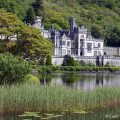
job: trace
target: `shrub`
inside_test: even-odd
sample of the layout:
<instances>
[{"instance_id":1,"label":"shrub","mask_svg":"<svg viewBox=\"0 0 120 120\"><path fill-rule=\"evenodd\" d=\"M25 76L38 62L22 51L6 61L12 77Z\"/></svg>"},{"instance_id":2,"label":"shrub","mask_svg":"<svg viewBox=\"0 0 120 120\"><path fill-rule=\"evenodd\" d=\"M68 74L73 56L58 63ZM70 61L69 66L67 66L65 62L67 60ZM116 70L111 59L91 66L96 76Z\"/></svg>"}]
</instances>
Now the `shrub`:
<instances>
[{"instance_id":1,"label":"shrub","mask_svg":"<svg viewBox=\"0 0 120 120\"><path fill-rule=\"evenodd\" d=\"M26 77L28 83L40 84L38 83L40 82L38 78L30 74L29 73Z\"/></svg>"},{"instance_id":2,"label":"shrub","mask_svg":"<svg viewBox=\"0 0 120 120\"><path fill-rule=\"evenodd\" d=\"M79 62L81 66L86 66L86 63L82 60Z\"/></svg>"},{"instance_id":3,"label":"shrub","mask_svg":"<svg viewBox=\"0 0 120 120\"><path fill-rule=\"evenodd\" d=\"M70 66L69 69L69 71L76 71L76 68L74 66Z\"/></svg>"},{"instance_id":4,"label":"shrub","mask_svg":"<svg viewBox=\"0 0 120 120\"><path fill-rule=\"evenodd\" d=\"M67 62L68 62L68 66L74 66L75 64L74 58L70 56L70 57Z\"/></svg>"},{"instance_id":5,"label":"shrub","mask_svg":"<svg viewBox=\"0 0 120 120\"><path fill-rule=\"evenodd\" d=\"M73 57L69 56L66 56L68 57L63 61L63 66L75 66L75 61Z\"/></svg>"},{"instance_id":6,"label":"shrub","mask_svg":"<svg viewBox=\"0 0 120 120\"><path fill-rule=\"evenodd\" d=\"M76 65L74 66L80 66L80 64L78 60L75 60L74 64Z\"/></svg>"},{"instance_id":7,"label":"shrub","mask_svg":"<svg viewBox=\"0 0 120 120\"><path fill-rule=\"evenodd\" d=\"M46 58L46 65L52 65L51 58L51 56L49 54Z\"/></svg>"},{"instance_id":8,"label":"shrub","mask_svg":"<svg viewBox=\"0 0 120 120\"><path fill-rule=\"evenodd\" d=\"M92 62L88 61L90 62L86 65L89 66L95 66Z\"/></svg>"},{"instance_id":9,"label":"shrub","mask_svg":"<svg viewBox=\"0 0 120 120\"><path fill-rule=\"evenodd\" d=\"M46 71L47 73L51 73L52 72L52 68L50 67L46 67Z\"/></svg>"},{"instance_id":10,"label":"shrub","mask_svg":"<svg viewBox=\"0 0 120 120\"><path fill-rule=\"evenodd\" d=\"M44 73L46 71L42 69L39 69L38 72L40 73Z\"/></svg>"},{"instance_id":11,"label":"shrub","mask_svg":"<svg viewBox=\"0 0 120 120\"><path fill-rule=\"evenodd\" d=\"M60 70L60 66L52 66L52 71L55 71Z\"/></svg>"},{"instance_id":12,"label":"shrub","mask_svg":"<svg viewBox=\"0 0 120 120\"><path fill-rule=\"evenodd\" d=\"M106 67L110 67L110 63L108 62L104 65Z\"/></svg>"},{"instance_id":13,"label":"shrub","mask_svg":"<svg viewBox=\"0 0 120 120\"><path fill-rule=\"evenodd\" d=\"M7 83L11 84L12 83L21 82L25 80L27 73L28 75L31 71L31 68L29 64L27 62L20 60L19 60L10 54L6 53L7 54L0 54L0 82L1 84L5 83L3 84Z\"/></svg>"},{"instance_id":14,"label":"shrub","mask_svg":"<svg viewBox=\"0 0 120 120\"><path fill-rule=\"evenodd\" d=\"M69 68L69 66L64 66L66 67L61 67L61 70L64 71L70 71Z\"/></svg>"},{"instance_id":15,"label":"shrub","mask_svg":"<svg viewBox=\"0 0 120 120\"><path fill-rule=\"evenodd\" d=\"M111 72L114 72L118 70L116 67L110 67L107 69Z\"/></svg>"}]
</instances>

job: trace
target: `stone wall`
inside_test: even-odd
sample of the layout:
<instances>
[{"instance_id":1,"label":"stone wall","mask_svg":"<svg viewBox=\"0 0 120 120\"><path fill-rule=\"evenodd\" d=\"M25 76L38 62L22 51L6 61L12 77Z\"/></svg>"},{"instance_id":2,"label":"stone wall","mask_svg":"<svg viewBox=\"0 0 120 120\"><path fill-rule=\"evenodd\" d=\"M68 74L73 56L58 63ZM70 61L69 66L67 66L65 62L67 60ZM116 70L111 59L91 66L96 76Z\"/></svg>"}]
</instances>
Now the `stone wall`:
<instances>
[{"instance_id":1,"label":"stone wall","mask_svg":"<svg viewBox=\"0 0 120 120\"><path fill-rule=\"evenodd\" d=\"M105 55L111 55L109 56L116 55L120 55L120 48L118 47L104 47L104 51Z\"/></svg>"},{"instance_id":2,"label":"stone wall","mask_svg":"<svg viewBox=\"0 0 120 120\"><path fill-rule=\"evenodd\" d=\"M81 57L77 56L71 56L74 57L74 60L81 61L81 60L85 62L86 64L91 63L95 65L106 65L107 64L115 66L120 66L120 57L110 56L96 56L98 57L94 56L79 56ZM55 65L62 65L63 61L64 61L64 57L59 57L53 56L52 59L52 64Z\"/></svg>"},{"instance_id":3,"label":"stone wall","mask_svg":"<svg viewBox=\"0 0 120 120\"><path fill-rule=\"evenodd\" d=\"M96 65L96 57L94 56L82 56L78 57L80 56L76 57L78 56L74 57L74 60L81 61L81 60L85 62L86 64L91 63L95 65Z\"/></svg>"},{"instance_id":4,"label":"stone wall","mask_svg":"<svg viewBox=\"0 0 120 120\"><path fill-rule=\"evenodd\" d=\"M52 59L52 64L55 65L62 65L64 60L64 57L59 57L53 56Z\"/></svg>"},{"instance_id":5,"label":"stone wall","mask_svg":"<svg viewBox=\"0 0 120 120\"><path fill-rule=\"evenodd\" d=\"M103 59L103 63L105 66L108 62L110 65L116 66L120 66L120 57L110 56L104 56Z\"/></svg>"}]
</instances>

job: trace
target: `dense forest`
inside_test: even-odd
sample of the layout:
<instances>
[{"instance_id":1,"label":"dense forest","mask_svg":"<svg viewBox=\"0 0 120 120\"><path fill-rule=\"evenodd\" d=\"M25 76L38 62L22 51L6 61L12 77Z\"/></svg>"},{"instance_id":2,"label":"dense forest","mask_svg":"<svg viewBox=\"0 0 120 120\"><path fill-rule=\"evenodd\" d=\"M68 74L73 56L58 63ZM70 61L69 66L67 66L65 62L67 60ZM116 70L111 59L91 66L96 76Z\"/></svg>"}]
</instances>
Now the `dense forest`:
<instances>
[{"instance_id":1,"label":"dense forest","mask_svg":"<svg viewBox=\"0 0 120 120\"><path fill-rule=\"evenodd\" d=\"M69 17L74 15L77 19L77 24L81 26L82 25L86 26L92 33L93 36L97 38L101 37L105 39L105 45L119 47L120 45L120 0L6 0L4 1L0 1L0 8L4 8L8 10L10 12L14 13L23 21L29 22L31 24L33 23L33 19L35 15L38 15L43 17L43 21L45 25L45 28L48 29L52 23L54 25L56 29L68 29L69 27Z\"/></svg>"}]
</instances>

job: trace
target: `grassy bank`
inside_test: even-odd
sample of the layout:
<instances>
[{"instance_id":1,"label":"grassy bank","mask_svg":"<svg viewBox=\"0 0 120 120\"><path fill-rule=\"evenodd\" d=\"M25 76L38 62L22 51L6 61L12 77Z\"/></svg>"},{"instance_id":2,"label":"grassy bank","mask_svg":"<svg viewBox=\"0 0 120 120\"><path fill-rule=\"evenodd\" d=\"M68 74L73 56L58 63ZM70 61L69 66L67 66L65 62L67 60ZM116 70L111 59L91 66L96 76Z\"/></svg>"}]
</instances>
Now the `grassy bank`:
<instances>
[{"instance_id":1,"label":"grassy bank","mask_svg":"<svg viewBox=\"0 0 120 120\"><path fill-rule=\"evenodd\" d=\"M40 72L49 72L47 73L54 72L60 72L65 71L63 72L67 71L71 71L80 72L84 71L93 72L98 72L102 71L105 72L103 71L112 72L120 71L120 67L108 67L102 66L104 67L98 66L32 66L32 67Z\"/></svg>"},{"instance_id":2,"label":"grassy bank","mask_svg":"<svg viewBox=\"0 0 120 120\"><path fill-rule=\"evenodd\" d=\"M76 90L69 89L64 87L56 86L53 87L49 86L32 85L28 84L23 84L25 85L17 85L9 87L7 86L0 86L0 113L16 112L33 111L72 111L87 110L91 110L99 108L103 108L109 105L109 106L113 104L116 105L119 103L120 97L120 88L107 88L97 89L91 92L87 92Z\"/></svg>"}]
</instances>

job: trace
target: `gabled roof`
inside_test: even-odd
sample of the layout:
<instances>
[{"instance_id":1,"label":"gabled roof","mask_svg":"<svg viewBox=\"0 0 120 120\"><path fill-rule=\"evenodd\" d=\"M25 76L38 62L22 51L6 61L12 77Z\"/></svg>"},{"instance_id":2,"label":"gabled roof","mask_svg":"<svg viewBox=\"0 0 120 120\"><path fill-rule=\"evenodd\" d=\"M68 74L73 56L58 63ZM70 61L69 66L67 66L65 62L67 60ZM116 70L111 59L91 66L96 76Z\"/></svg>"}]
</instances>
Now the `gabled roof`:
<instances>
[{"instance_id":1,"label":"gabled roof","mask_svg":"<svg viewBox=\"0 0 120 120\"><path fill-rule=\"evenodd\" d=\"M64 34L66 37L69 37L69 31L67 30L61 30L59 31L60 33L61 38Z\"/></svg>"}]
</instances>

